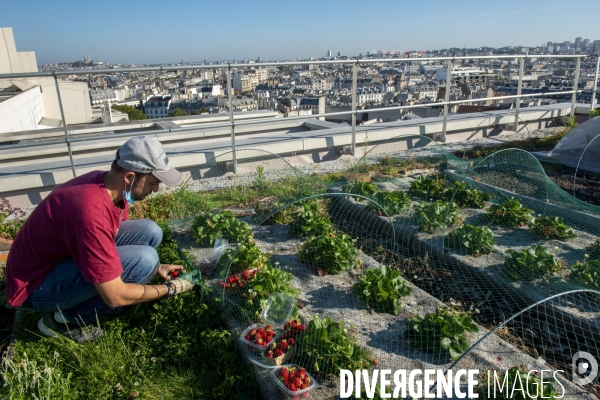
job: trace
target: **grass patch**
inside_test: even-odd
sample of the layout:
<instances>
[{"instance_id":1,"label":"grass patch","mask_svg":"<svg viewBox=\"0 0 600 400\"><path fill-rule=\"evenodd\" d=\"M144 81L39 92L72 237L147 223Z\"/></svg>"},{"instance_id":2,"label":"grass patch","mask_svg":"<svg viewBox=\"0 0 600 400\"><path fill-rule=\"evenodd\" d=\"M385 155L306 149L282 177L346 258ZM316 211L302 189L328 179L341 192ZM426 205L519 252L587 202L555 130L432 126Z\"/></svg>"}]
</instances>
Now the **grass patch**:
<instances>
[{"instance_id":1,"label":"grass patch","mask_svg":"<svg viewBox=\"0 0 600 400\"><path fill-rule=\"evenodd\" d=\"M25 314L22 328L15 346L16 354L12 361L4 360L1 373L6 384L0 389L0 398L53 398L70 399L89 398L116 399L137 397L147 399L208 399L239 398L242 391L245 398L257 398L256 386L238 387L238 382L254 383L254 379L241 379L251 372L239 361L234 337L224 326L219 316L219 301L202 302L198 292L190 291L169 299L132 306L123 317L101 320L100 324L105 330L105 336L93 342L82 345L41 336L35 325L40 315L32 312ZM31 384L37 380L39 384Z\"/></svg>"}]
</instances>

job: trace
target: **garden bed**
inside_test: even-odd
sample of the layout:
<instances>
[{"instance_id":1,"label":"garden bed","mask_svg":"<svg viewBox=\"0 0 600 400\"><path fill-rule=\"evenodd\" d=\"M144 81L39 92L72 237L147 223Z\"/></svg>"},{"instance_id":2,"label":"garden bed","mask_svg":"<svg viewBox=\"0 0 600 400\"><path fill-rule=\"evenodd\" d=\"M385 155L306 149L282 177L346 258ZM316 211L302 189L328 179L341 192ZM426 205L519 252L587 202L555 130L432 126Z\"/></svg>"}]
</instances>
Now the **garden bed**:
<instances>
[{"instance_id":1,"label":"garden bed","mask_svg":"<svg viewBox=\"0 0 600 400\"><path fill-rule=\"evenodd\" d=\"M321 317L330 317L338 321L348 321L350 329L355 330L355 337L362 348L368 349L372 357L379 361L378 368L395 370L423 368L446 369L452 364L448 358L419 351L411 347L404 335L408 325L408 318L418 314L422 315L435 310L435 306L443 303L411 283L412 294L403 299L402 311L399 316L367 310L351 288L364 269L381 267L379 262L361 252L362 267L334 275L320 276L311 268L300 262L297 253L305 239L289 234L289 226L276 224L255 228L254 240L264 253L272 253L272 262L277 262L295 276L291 285L301 291L296 297L304 305L297 314L305 322L318 313ZM489 366L499 369L506 369L520 364L539 369L548 369L543 360L530 357L493 334L485 340L485 348L475 348L461 363L461 368ZM277 389L271 383L268 369L255 366L256 375L264 398L275 398ZM339 394L338 379L321 380L322 385L311 393L310 398L328 398ZM177 237L181 248L201 258L212 252L212 249L199 247L186 233ZM417 242L423 241L433 254L443 250L430 244L435 241L411 229L408 234L403 227L397 234L398 243L403 243L410 235ZM239 334L247 326L230 317L227 322L234 333ZM480 325L478 333L469 334L471 344L489 332ZM373 226L390 226L386 220L373 214L368 219L375 218ZM220 279L208 280L216 295L223 293L219 285ZM337 201L346 203L345 208L363 207L353 201L336 197ZM357 233L357 228L351 226L351 221L345 220L346 225L338 224L341 229L347 228L353 235ZM572 394L578 389L566 382ZM361 209L361 217L365 216Z\"/></svg>"}]
</instances>

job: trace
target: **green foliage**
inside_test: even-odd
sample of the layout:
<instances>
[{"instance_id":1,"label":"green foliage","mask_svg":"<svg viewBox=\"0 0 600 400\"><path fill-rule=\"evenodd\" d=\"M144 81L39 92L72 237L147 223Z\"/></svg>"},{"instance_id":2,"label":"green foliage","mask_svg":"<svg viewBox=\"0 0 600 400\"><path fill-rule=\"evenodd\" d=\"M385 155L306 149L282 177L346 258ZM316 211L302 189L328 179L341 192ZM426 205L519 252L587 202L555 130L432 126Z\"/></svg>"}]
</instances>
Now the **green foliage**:
<instances>
[{"instance_id":1,"label":"green foliage","mask_svg":"<svg viewBox=\"0 0 600 400\"><path fill-rule=\"evenodd\" d=\"M23 210L11 206L7 198L0 198L0 237L10 239L14 239L26 220L25 216L26 214Z\"/></svg>"},{"instance_id":2,"label":"green foliage","mask_svg":"<svg viewBox=\"0 0 600 400\"><path fill-rule=\"evenodd\" d=\"M400 214L407 210L411 204L410 198L402 191L393 191L391 192L379 192L375 194L374 199L376 203L372 202L368 202L365 208L366 211L370 211L380 213L382 207L389 216Z\"/></svg>"},{"instance_id":3,"label":"green foliage","mask_svg":"<svg viewBox=\"0 0 600 400\"><path fill-rule=\"evenodd\" d=\"M295 357L303 362L304 367L314 376L327 377L334 377L339 375L341 369L347 369L352 371L371 368L371 361L368 352L360 347L353 336L352 331L347 329L344 324L327 317L322 320L317 314L308 324L306 332L299 341L298 352Z\"/></svg>"},{"instance_id":4,"label":"green foliage","mask_svg":"<svg viewBox=\"0 0 600 400\"><path fill-rule=\"evenodd\" d=\"M264 167L262 166L257 166L256 168L257 174L256 178L253 180L252 184L255 189L259 191L263 191L267 189L268 185L268 182L265 177L264 172Z\"/></svg>"},{"instance_id":5,"label":"green foliage","mask_svg":"<svg viewBox=\"0 0 600 400\"><path fill-rule=\"evenodd\" d=\"M316 236L329 233L333 231L333 226L330 220L325 213L325 209L315 200L309 200L300 203L297 211L292 216L294 221L289 224L290 233L301 236Z\"/></svg>"},{"instance_id":6,"label":"green foliage","mask_svg":"<svg viewBox=\"0 0 600 400\"><path fill-rule=\"evenodd\" d=\"M600 116L600 108L596 108L595 110L591 110L589 114L589 118L594 118Z\"/></svg>"},{"instance_id":7,"label":"green foliage","mask_svg":"<svg viewBox=\"0 0 600 400\"><path fill-rule=\"evenodd\" d=\"M330 233L322 235L309 237L300 249L299 254L300 261L311 265L325 272L334 274L353 268L359 264L359 250L354 247L354 241L348 234Z\"/></svg>"},{"instance_id":8,"label":"green foliage","mask_svg":"<svg viewBox=\"0 0 600 400\"><path fill-rule=\"evenodd\" d=\"M528 248L520 250L509 249L505 252L510 256L503 265L504 274L509 278L515 280L522 278L532 279L541 277L547 274L562 270L563 262L558 259L555 255L547 251L546 247L539 245L534 245Z\"/></svg>"},{"instance_id":9,"label":"green foliage","mask_svg":"<svg viewBox=\"0 0 600 400\"><path fill-rule=\"evenodd\" d=\"M296 295L299 291L291 286L290 283L294 278L292 274L279 268L279 264L272 265L267 262L250 280L247 285L241 288L225 289L228 290L239 290L241 295L231 296L237 304L238 312L236 314L240 320L246 323L252 323L260 320L260 312L265 305L270 296L274 293L282 293L290 295Z\"/></svg>"},{"instance_id":10,"label":"green foliage","mask_svg":"<svg viewBox=\"0 0 600 400\"><path fill-rule=\"evenodd\" d=\"M452 360L456 361L470 346L465 332L478 332L478 327L473 323L470 312L456 310L454 307L444 307L436 306L436 313L430 313L423 317L417 315L409 320L410 326L408 330L408 336L411 343L414 347L435 354L440 354L446 351Z\"/></svg>"},{"instance_id":11,"label":"green foliage","mask_svg":"<svg viewBox=\"0 0 600 400\"><path fill-rule=\"evenodd\" d=\"M229 265L229 274L233 274L241 272L246 269L261 268L268 263L269 255L263 254L259 247L253 241L249 240L239 245L237 248L226 250L219 260L218 265L218 269L223 269Z\"/></svg>"},{"instance_id":12,"label":"green foliage","mask_svg":"<svg viewBox=\"0 0 600 400\"><path fill-rule=\"evenodd\" d=\"M553 400L558 398L556 391L549 380L544 381L534 373L531 373L526 369L522 367L512 367L504 373L499 372L496 379L490 369L487 373L481 373L479 377L478 383L475 387L475 392L479 394L479 398L487 400L492 399L509 400L507 399L520 400L527 400L546 399Z\"/></svg>"},{"instance_id":13,"label":"green foliage","mask_svg":"<svg viewBox=\"0 0 600 400\"><path fill-rule=\"evenodd\" d=\"M583 263L578 261L575 265L570 266L569 280L591 289L600 291L600 259L588 259L587 254Z\"/></svg>"},{"instance_id":14,"label":"green foliage","mask_svg":"<svg viewBox=\"0 0 600 400\"><path fill-rule=\"evenodd\" d=\"M136 201L134 205L130 209L129 215L130 219L149 219L159 223L167 221L172 219L174 204L174 200L177 192L173 193L158 193L148 197L141 201Z\"/></svg>"},{"instance_id":15,"label":"green foliage","mask_svg":"<svg viewBox=\"0 0 600 400\"><path fill-rule=\"evenodd\" d=\"M225 211L216 214L206 213L202 213L195 218L191 229L191 233L198 243L205 243L212 246L217 238L223 238L228 239L230 243L238 243L248 238L252 234L252 230L246 222L238 220L231 211Z\"/></svg>"},{"instance_id":16,"label":"green foliage","mask_svg":"<svg viewBox=\"0 0 600 400\"><path fill-rule=\"evenodd\" d=\"M534 211L523 206L519 200L511 197L512 198L506 200L503 204L497 205L495 204L490 207L487 214L493 223L505 225L515 229L518 226L524 226L530 223Z\"/></svg>"},{"instance_id":17,"label":"green foliage","mask_svg":"<svg viewBox=\"0 0 600 400\"><path fill-rule=\"evenodd\" d=\"M71 387L71 382L72 372L65 373L61 371L60 366L61 361L59 353L55 351L50 361L46 359L30 360L25 353L20 361L16 363L12 360L6 359L3 360L3 366L2 375L5 380L5 384L8 389L7 398L14 399L47 399L49 400L57 398L64 399L78 399L77 393Z\"/></svg>"},{"instance_id":18,"label":"green foliage","mask_svg":"<svg viewBox=\"0 0 600 400\"><path fill-rule=\"evenodd\" d=\"M347 193L359 195L366 197L373 197L373 196L377 190L377 186L371 182L355 181L342 186L342 191Z\"/></svg>"},{"instance_id":19,"label":"green foliage","mask_svg":"<svg viewBox=\"0 0 600 400\"><path fill-rule=\"evenodd\" d=\"M437 200L430 203L422 202L414 207L416 211L415 218L417 225L426 232L432 232L437 229L443 229L452 226L460 220L460 210L457 204L453 202L449 203L441 200Z\"/></svg>"},{"instance_id":20,"label":"green foliage","mask_svg":"<svg viewBox=\"0 0 600 400\"><path fill-rule=\"evenodd\" d=\"M440 177L429 178L429 177L422 175L415 180L410 183L410 189L408 193L412 196L418 198L425 200L440 199L444 198L444 190L447 184L446 180Z\"/></svg>"},{"instance_id":21,"label":"green foliage","mask_svg":"<svg viewBox=\"0 0 600 400\"><path fill-rule=\"evenodd\" d=\"M372 307L380 311L387 312L392 312L396 315L400 314L402 305L401 298L411 294L412 290L401 276L401 272L382 265L379 269L375 268L369 269L361 276L359 281L354 286L356 293L365 303L367 307Z\"/></svg>"},{"instance_id":22,"label":"green foliage","mask_svg":"<svg viewBox=\"0 0 600 400\"><path fill-rule=\"evenodd\" d=\"M466 182L455 181L453 188L446 188L444 195L445 199L454 201L460 208L469 208L480 209L485 207L487 201L490 201L492 197L491 195L480 190L469 187Z\"/></svg>"},{"instance_id":23,"label":"green foliage","mask_svg":"<svg viewBox=\"0 0 600 400\"><path fill-rule=\"evenodd\" d=\"M587 250L591 259L600 259L600 238L597 238L594 243L587 247Z\"/></svg>"},{"instance_id":24,"label":"green foliage","mask_svg":"<svg viewBox=\"0 0 600 400\"><path fill-rule=\"evenodd\" d=\"M144 112L139 109L136 107L128 105L122 105L112 104L111 108L124 113L128 114L128 118L130 121L139 120L143 120L147 119L147 117Z\"/></svg>"},{"instance_id":25,"label":"green foliage","mask_svg":"<svg viewBox=\"0 0 600 400\"><path fill-rule=\"evenodd\" d=\"M444 239L444 244L449 247L457 249L464 253L479 256L490 253L495 243L492 231L486 226L474 226L470 224L465 224L457 228L448 234L448 237Z\"/></svg>"},{"instance_id":26,"label":"green foliage","mask_svg":"<svg viewBox=\"0 0 600 400\"><path fill-rule=\"evenodd\" d=\"M182 110L181 108L175 108L171 113L171 115L169 116L176 117L184 116L188 116L191 114L187 112Z\"/></svg>"},{"instance_id":27,"label":"green foliage","mask_svg":"<svg viewBox=\"0 0 600 400\"><path fill-rule=\"evenodd\" d=\"M23 314L22 327L15 345L14 367L20 364L20 371L14 370L6 363L0 371L6 385L0 387L0 398L30 399L36 392L31 388L38 383L33 380L36 370L40 375L39 389L51 389L50 399L124 399L133 397L130 393L137 392L140 398L148 398L169 400L194 398L211 399L235 398L239 395L252 396L257 390L247 385L252 379L243 363L239 363L235 339L230 332L226 330L220 317L220 304L218 300L203 303L199 293L192 290L167 299L135 305L125 315L100 321L105 331L104 336L92 342L80 345L41 336L35 326L40 314L30 313ZM52 386L42 384L51 376ZM44 370L45 365L52 370Z\"/></svg>"},{"instance_id":28,"label":"green foliage","mask_svg":"<svg viewBox=\"0 0 600 400\"><path fill-rule=\"evenodd\" d=\"M177 241L173 237L170 229L166 223L159 224L163 232L163 238L161 243L157 249L157 252L159 256L160 263L165 264L169 264L186 266L188 264L184 259L178 245Z\"/></svg>"},{"instance_id":29,"label":"green foliage","mask_svg":"<svg viewBox=\"0 0 600 400\"><path fill-rule=\"evenodd\" d=\"M557 239L564 240L568 238L573 238L577 236L571 227L563 223L563 219L560 217L543 216L535 218L530 224L531 230L535 238L540 239L548 239L552 238Z\"/></svg>"}]
</instances>

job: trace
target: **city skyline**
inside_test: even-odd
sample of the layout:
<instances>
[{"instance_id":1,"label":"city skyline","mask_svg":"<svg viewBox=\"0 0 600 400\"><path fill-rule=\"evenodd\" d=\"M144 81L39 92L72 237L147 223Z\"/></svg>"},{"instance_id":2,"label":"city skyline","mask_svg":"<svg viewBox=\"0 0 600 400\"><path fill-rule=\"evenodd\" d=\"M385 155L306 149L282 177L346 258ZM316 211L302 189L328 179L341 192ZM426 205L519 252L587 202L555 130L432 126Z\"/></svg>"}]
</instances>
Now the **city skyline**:
<instances>
[{"instance_id":1,"label":"city skyline","mask_svg":"<svg viewBox=\"0 0 600 400\"><path fill-rule=\"evenodd\" d=\"M445 13L447 2L438 1L406 4L385 1L371 6L371 14L364 13L364 3L355 1L322 3L308 2L287 6L268 1L251 5L237 1L229 2L226 11L209 10L187 0L182 0L165 14L155 12L164 4L151 0L141 4L120 3L108 0L102 10L87 3L62 2L60 6L35 0L31 2L33 12L22 13L22 4L12 1L4 5L0 26L12 26L19 51L36 51L38 65L79 60L88 53L93 60L124 64L146 64L161 63L245 59L280 60L324 56L329 49L333 54L356 55L375 49L430 50L455 47L462 48L521 46L540 46L548 42L574 41L576 36L596 40L600 34L594 28L593 13L583 13L577 16L577 24L564 21L559 24L549 23L573 7L557 1L533 1L523 5L515 0L496 5L467 0Z\"/></svg>"}]
</instances>

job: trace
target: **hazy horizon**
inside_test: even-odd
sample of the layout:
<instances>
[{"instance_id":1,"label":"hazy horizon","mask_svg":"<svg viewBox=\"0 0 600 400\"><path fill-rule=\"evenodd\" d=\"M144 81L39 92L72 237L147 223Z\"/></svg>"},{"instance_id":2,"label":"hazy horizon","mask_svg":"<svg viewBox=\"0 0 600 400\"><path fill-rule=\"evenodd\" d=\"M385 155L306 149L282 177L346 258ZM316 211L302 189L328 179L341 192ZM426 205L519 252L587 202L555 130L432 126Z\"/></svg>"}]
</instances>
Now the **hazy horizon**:
<instances>
[{"instance_id":1,"label":"hazy horizon","mask_svg":"<svg viewBox=\"0 0 600 400\"><path fill-rule=\"evenodd\" d=\"M510 0L500 4L464 0L460 4L438 1L404 3L396 1L384 1L374 4L354 0L319 2L313 0L297 4L283 4L273 1L264 1L254 4L233 0L227 3L226 9L210 9L192 0L181 0L175 5L149 0L144 3L125 3L109 0L99 3L64 1L57 5L39 0L28 1L26 10L22 3L12 0L3 5L0 27L12 27L18 51L35 51L38 65L81 60L87 54L93 60L123 64L154 64L209 61L255 59L260 56L264 60L279 60L325 56L327 50L353 56L376 49L393 50L435 50L454 47L463 48L519 46L538 46L549 42L574 41L577 36L594 40L600 38L593 12L584 12L590 3L577 3L578 7L554 0L521 2ZM574 10L581 11L574 21L564 20L564 15L572 15Z\"/></svg>"}]
</instances>

